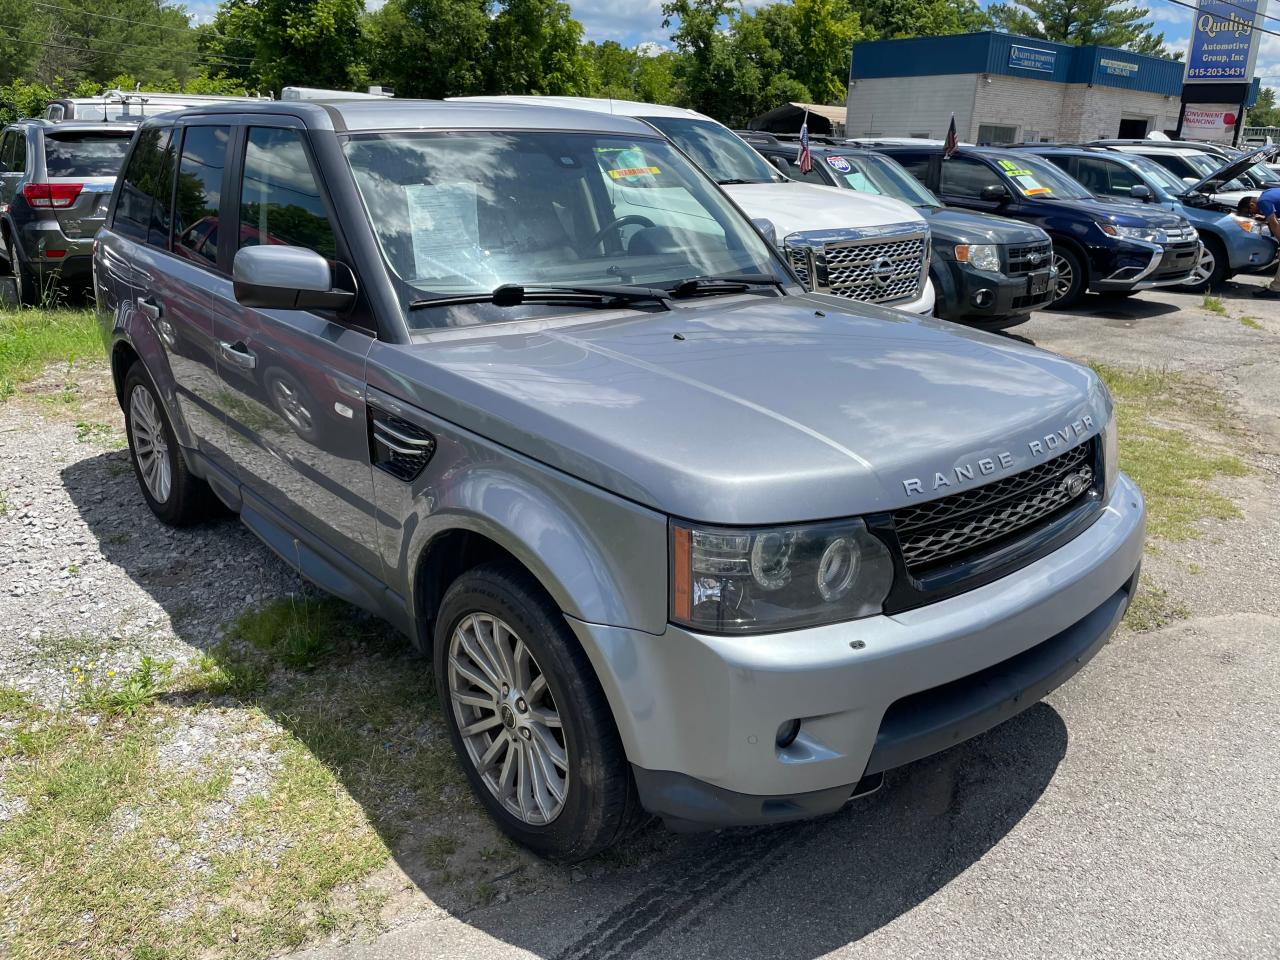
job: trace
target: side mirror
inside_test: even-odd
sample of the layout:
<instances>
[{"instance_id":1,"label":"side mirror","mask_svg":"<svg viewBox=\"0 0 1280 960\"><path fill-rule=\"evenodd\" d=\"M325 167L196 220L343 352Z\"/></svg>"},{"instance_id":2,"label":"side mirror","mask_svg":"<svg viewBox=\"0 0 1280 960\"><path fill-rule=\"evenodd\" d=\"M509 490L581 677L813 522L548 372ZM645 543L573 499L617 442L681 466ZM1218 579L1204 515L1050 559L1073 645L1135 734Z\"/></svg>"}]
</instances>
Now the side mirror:
<instances>
[{"instance_id":1,"label":"side mirror","mask_svg":"<svg viewBox=\"0 0 1280 960\"><path fill-rule=\"evenodd\" d=\"M233 281L236 300L243 306L266 309L319 309L341 311L353 305L356 296L354 292L333 287L330 264L323 256L307 248L279 245L258 245L243 248L236 253L233 263Z\"/></svg>"},{"instance_id":2,"label":"side mirror","mask_svg":"<svg viewBox=\"0 0 1280 960\"><path fill-rule=\"evenodd\" d=\"M765 218L753 218L751 221L758 231L762 234L772 247L778 247L776 227L772 220Z\"/></svg>"},{"instance_id":3,"label":"side mirror","mask_svg":"<svg viewBox=\"0 0 1280 960\"><path fill-rule=\"evenodd\" d=\"M789 175L791 171L792 165L791 161L782 156L773 155L768 158L770 163L783 173Z\"/></svg>"},{"instance_id":4,"label":"side mirror","mask_svg":"<svg viewBox=\"0 0 1280 960\"><path fill-rule=\"evenodd\" d=\"M1146 201L1150 199L1152 195L1151 190L1145 184L1136 184L1130 187L1129 193L1132 198Z\"/></svg>"},{"instance_id":5,"label":"side mirror","mask_svg":"<svg viewBox=\"0 0 1280 960\"><path fill-rule=\"evenodd\" d=\"M1005 187L999 184L989 184L981 189L980 194L980 199L987 202L998 203L1003 203L1007 201L1008 197L1008 193Z\"/></svg>"}]
</instances>

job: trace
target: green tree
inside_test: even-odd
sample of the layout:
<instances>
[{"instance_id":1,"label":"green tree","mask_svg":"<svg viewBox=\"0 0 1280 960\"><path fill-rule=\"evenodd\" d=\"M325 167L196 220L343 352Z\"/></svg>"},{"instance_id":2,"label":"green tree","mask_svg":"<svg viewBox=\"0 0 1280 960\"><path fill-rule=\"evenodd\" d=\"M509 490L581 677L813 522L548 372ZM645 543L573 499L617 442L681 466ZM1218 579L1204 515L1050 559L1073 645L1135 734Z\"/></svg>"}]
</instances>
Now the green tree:
<instances>
[{"instance_id":1,"label":"green tree","mask_svg":"<svg viewBox=\"0 0 1280 960\"><path fill-rule=\"evenodd\" d=\"M595 91L597 84L591 60L583 53L581 41L583 29L581 23L572 17L569 5L561 0L504 0L491 24L485 57L487 91L500 94L589 95Z\"/></svg>"},{"instance_id":2,"label":"green tree","mask_svg":"<svg viewBox=\"0 0 1280 960\"><path fill-rule=\"evenodd\" d=\"M991 21L974 0L852 0L852 7L871 37L884 39L944 35L990 29Z\"/></svg>"},{"instance_id":3,"label":"green tree","mask_svg":"<svg viewBox=\"0 0 1280 960\"><path fill-rule=\"evenodd\" d=\"M363 11L363 0L225 0L216 13L212 29L201 38L208 55L227 58L226 75L250 87L264 86L278 93L284 85L294 85L349 89L364 85L367 74L360 53L360 17ZM251 68L235 67L229 57L247 55L255 60Z\"/></svg>"},{"instance_id":4,"label":"green tree","mask_svg":"<svg viewBox=\"0 0 1280 960\"><path fill-rule=\"evenodd\" d=\"M1250 126L1265 126L1269 127L1280 126L1280 107L1277 106L1275 90L1269 87L1261 87L1256 104L1247 110L1245 125Z\"/></svg>"},{"instance_id":5,"label":"green tree","mask_svg":"<svg viewBox=\"0 0 1280 960\"><path fill-rule=\"evenodd\" d=\"M1117 4L1106 0L1017 0L1011 3L996 3L986 11L994 26L1015 34L1076 45L1097 44L1128 49L1136 52L1180 59L1182 53L1169 51L1165 46L1164 33L1153 32L1153 22L1147 19L1150 12L1146 7Z\"/></svg>"},{"instance_id":6,"label":"green tree","mask_svg":"<svg viewBox=\"0 0 1280 960\"><path fill-rule=\"evenodd\" d=\"M364 30L370 80L393 88L397 96L438 98L484 92L483 66L489 23L485 0L389 0L384 7L364 17Z\"/></svg>"}]
</instances>

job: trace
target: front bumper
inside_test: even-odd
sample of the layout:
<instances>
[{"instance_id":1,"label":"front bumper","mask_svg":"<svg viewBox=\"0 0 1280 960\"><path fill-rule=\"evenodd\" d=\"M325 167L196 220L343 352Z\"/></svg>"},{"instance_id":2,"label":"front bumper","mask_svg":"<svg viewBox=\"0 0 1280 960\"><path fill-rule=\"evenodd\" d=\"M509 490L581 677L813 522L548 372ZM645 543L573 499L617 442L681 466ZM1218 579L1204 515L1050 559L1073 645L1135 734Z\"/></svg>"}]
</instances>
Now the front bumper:
<instances>
[{"instance_id":1,"label":"front bumper","mask_svg":"<svg viewBox=\"0 0 1280 960\"><path fill-rule=\"evenodd\" d=\"M1139 290L1193 283L1200 258L1200 241L1163 244L1133 240L1120 243L1119 265L1112 273L1091 283L1089 288L1097 292Z\"/></svg>"},{"instance_id":2,"label":"front bumper","mask_svg":"<svg viewBox=\"0 0 1280 960\"><path fill-rule=\"evenodd\" d=\"M602 681L635 773L642 805L676 824L722 825L781 822L839 809L865 775L906 763L976 735L1028 707L1078 670L1107 641L1131 600L1142 552L1146 510L1136 486L1124 475L1095 523L1064 547L1006 577L951 598L894 615L779 634L745 637L700 636L670 625L662 636L570 620ZM791 719L802 719L800 734L786 749L776 745L778 727Z\"/></svg>"},{"instance_id":3,"label":"front bumper","mask_svg":"<svg viewBox=\"0 0 1280 960\"><path fill-rule=\"evenodd\" d=\"M946 271L946 278L940 278L940 286L945 286L945 291L939 298L937 314L945 319L953 320L968 319L972 320L995 319L1027 314L1048 304L1054 296L1053 281L1054 275L1050 267L1041 272L1047 281L1043 290L1032 294L1032 276L1028 274L1012 276L997 272L978 270L953 260L937 262L940 269Z\"/></svg>"}]
</instances>

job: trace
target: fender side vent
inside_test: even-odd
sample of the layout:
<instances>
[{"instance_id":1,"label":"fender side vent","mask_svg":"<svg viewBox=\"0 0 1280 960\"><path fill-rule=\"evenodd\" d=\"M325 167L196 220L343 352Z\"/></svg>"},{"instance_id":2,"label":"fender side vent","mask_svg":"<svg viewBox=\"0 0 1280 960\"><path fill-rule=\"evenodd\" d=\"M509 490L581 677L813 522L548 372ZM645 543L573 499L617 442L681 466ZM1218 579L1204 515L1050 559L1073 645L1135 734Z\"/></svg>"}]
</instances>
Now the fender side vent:
<instances>
[{"instance_id":1,"label":"fender side vent","mask_svg":"<svg viewBox=\"0 0 1280 960\"><path fill-rule=\"evenodd\" d=\"M419 476L428 464L436 449L435 438L420 427L369 404L371 449L371 457L374 466L402 481L409 482Z\"/></svg>"}]
</instances>

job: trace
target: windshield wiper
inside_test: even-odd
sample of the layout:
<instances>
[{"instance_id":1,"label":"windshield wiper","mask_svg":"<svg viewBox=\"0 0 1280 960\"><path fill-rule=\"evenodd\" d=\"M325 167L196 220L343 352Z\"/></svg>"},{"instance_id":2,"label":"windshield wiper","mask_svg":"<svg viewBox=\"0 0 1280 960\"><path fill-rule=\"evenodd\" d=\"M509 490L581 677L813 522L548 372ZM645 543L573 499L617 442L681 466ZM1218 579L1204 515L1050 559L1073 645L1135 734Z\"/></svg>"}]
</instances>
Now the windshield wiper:
<instances>
[{"instance_id":1,"label":"windshield wiper","mask_svg":"<svg viewBox=\"0 0 1280 960\"><path fill-rule=\"evenodd\" d=\"M572 286L503 284L492 290L417 299L407 304L410 310L432 307L479 303L490 303L499 307L510 307L528 303L563 303L605 307L621 302L654 301L669 309L670 292L661 288L625 285L576 285Z\"/></svg>"},{"instance_id":2,"label":"windshield wiper","mask_svg":"<svg viewBox=\"0 0 1280 960\"><path fill-rule=\"evenodd\" d=\"M749 184L768 183L773 181L768 180L756 179L732 178L726 178L724 179L717 179L716 182L719 185L734 185Z\"/></svg>"},{"instance_id":3,"label":"windshield wiper","mask_svg":"<svg viewBox=\"0 0 1280 960\"><path fill-rule=\"evenodd\" d=\"M752 274L725 274L721 275L692 277L678 282L669 288L669 295L674 298L690 297L701 294L708 294L742 292L750 288L767 286L782 289L781 282L775 278Z\"/></svg>"}]
</instances>

